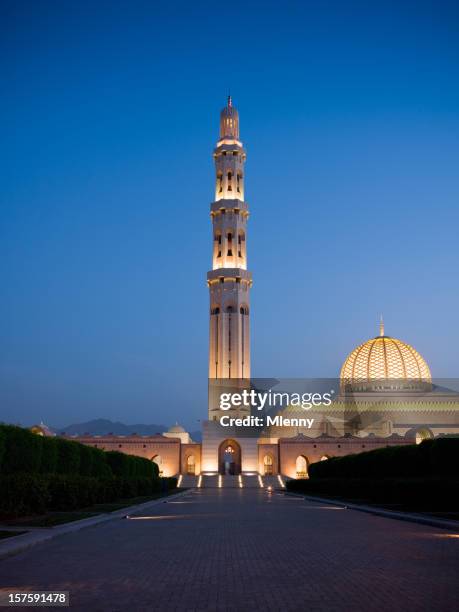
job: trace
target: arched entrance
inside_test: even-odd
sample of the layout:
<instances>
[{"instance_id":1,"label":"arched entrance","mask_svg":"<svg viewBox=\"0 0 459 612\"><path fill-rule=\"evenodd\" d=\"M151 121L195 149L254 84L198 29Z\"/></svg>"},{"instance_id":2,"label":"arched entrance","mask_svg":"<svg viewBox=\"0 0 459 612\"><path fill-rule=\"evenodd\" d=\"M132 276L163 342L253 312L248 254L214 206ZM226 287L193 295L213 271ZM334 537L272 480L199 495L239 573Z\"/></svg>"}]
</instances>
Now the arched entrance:
<instances>
[{"instance_id":1,"label":"arched entrance","mask_svg":"<svg viewBox=\"0 0 459 612\"><path fill-rule=\"evenodd\" d=\"M265 455L264 458L263 462L264 470L264 474L265 476L272 475L273 473L273 459L271 455Z\"/></svg>"},{"instance_id":2,"label":"arched entrance","mask_svg":"<svg viewBox=\"0 0 459 612\"><path fill-rule=\"evenodd\" d=\"M299 455L296 460L296 478L300 479L301 478L307 478L308 476L308 463L306 457L302 455Z\"/></svg>"},{"instance_id":3,"label":"arched entrance","mask_svg":"<svg viewBox=\"0 0 459 612\"><path fill-rule=\"evenodd\" d=\"M159 475L162 476L163 472L163 460L161 456L159 455L155 455L152 460L158 465Z\"/></svg>"},{"instance_id":4,"label":"arched entrance","mask_svg":"<svg viewBox=\"0 0 459 612\"><path fill-rule=\"evenodd\" d=\"M194 455L190 455L187 457L186 464L186 470L188 475L195 475L195 459Z\"/></svg>"},{"instance_id":5,"label":"arched entrance","mask_svg":"<svg viewBox=\"0 0 459 612\"><path fill-rule=\"evenodd\" d=\"M227 439L220 444L219 449L219 473L224 475L225 474L236 475L241 473L241 449L239 444L234 439Z\"/></svg>"}]
</instances>

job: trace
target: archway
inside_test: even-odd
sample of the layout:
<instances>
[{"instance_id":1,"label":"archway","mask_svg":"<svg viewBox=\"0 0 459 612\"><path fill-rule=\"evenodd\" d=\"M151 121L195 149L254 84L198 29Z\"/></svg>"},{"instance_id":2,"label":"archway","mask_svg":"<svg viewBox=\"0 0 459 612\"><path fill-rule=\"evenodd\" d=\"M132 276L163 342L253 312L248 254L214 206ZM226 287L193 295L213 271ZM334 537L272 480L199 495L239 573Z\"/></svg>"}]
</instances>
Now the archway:
<instances>
[{"instance_id":1,"label":"archway","mask_svg":"<svg viewBox=\"0 0 459 612\"><path fill-rule=\"evenodd\" d=\"M302 455L299 455L296 460L296 478L300 479L301 478L307 478L308 476L308 462L306 457Z\"/></svg>"},{"instance_id":2,"label":"archway","mask_svg":"<svg viewBox=\"0 0 459 612\"><path fill-rule=\"evenodd\" d=\"M186 470L188 475L195 475L195 459L194 455L190 455L187 457L186 464Z\"/></svg>"},{"instance_id":3,"label":"archway","mask_svg":"<svg viewBox=\"0 0 459 612\"><path fill-rule=\"evenodd\" d=\"M264 474L265 476L272 475L273 473L273 459L271 455L265 455L263 461L264 470Z\"/></svg>"},{"instance_id":4,"label":"archway","mask_svg":"<svg viewBox=\"0 0 459 612\"><path fill-rule=\"evenodd\" d=\"M159 455L157 455L153 457L152 461L156 463L158 465L159 475L162 476L163 472L163 460L161 456Z\"/></svg>"},{"instance_id":5,"label":"archway","mask_svg":"<svg viewBox=\"0 0 459 612\"><path fill-rule=\"evenodd\" d=\"M219 473L223 475L227 474L232 475L236 475L241 473L241 447L234 439L227 439L222 442L219 447Z\"/></svg>"}]
</instances>

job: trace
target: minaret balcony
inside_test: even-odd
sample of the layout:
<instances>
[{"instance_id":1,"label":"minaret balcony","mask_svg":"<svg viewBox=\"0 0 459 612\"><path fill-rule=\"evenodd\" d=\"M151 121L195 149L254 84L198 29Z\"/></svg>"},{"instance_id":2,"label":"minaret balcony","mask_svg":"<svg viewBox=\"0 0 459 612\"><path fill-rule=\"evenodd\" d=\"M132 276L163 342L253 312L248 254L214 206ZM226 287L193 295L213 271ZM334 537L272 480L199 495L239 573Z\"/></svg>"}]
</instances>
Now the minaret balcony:
<instances>
[{"instance_id":1,"label":"minaret balcony","mask_svg":"<svg viewBox=\"0 0 459 612\"><path fill-rule=\"evenodd\" d=\"M207 272L207 281L209 285L214 283L221 282L231 282L246 282L250 287L252 284L252 273L248 271L241 268L222 268L214 270Z\"/></svg>"},{"instance_id":2,"label":"minaret balcony","mask_svg":"<svg viewBox=\"0 0 459 612\"><path fill-rule=\"evenodd\" d=\"M244 215L248 215L248 203L244 201L237 199L221 199L211 203L211 214L220 214L227 211L230 212L238 211Z\"/></svg>"}]
</instances>

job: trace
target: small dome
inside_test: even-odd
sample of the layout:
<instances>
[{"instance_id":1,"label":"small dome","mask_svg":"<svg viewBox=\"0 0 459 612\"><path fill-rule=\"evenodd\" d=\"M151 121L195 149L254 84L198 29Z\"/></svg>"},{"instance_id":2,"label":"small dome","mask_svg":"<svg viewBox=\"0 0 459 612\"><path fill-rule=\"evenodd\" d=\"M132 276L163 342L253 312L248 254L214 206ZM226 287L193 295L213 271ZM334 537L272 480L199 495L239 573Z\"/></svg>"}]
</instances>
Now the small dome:
<instances>
[{"instance_id":1,"label":"small dome","mask_svg":"<svg viewBox=\"0 0 459 612\"><path fill-rule=\"evenodd\" d=\"M186 433L184 428L181 426L177 424L169 428L168 433Z\"/></svg>"},{"instance_id":2,"label":"small dome","mask_svg":"<svg viewBox=\"0 0 459 612\"><path fill-rule=\"evenodd\" d=\"M340 377L342 386L363 387L362 390L377 390L381 387L375 382L393 380L394 386L389 385L389 389L407 389L422 388L431 383L431 373L428 365L421 355L410 345L400 340L384 335L384 326L381 322L381 334L363 343L354 349L347 357L341 369ZM369 384L373 381L373 385Z\"/></svg>"},{"instance_id":3,"label":"small dome","mask_svg":"<svg viewBox=\"0 0 459 612\"><path fill-rule=\"evenodd\" d=\"M48 437L55 436L55 433L46 425L42 422L39 423L41 424L32 426L30 429L32 432L38 435Z\"/></svg>"},{"instance_id":4,"label":"small dome","mask_svg":"<svg viewBox=\"0 0 459 612\"><path fill-rule=\"evenodd\" d=\"M221 112L220 117L220 138L222 139L227 138L239 140L239 117L237 109L232 105L232 101L231 96L228 96L228 100L227 105Z\"/></svg>"}]
</instances>

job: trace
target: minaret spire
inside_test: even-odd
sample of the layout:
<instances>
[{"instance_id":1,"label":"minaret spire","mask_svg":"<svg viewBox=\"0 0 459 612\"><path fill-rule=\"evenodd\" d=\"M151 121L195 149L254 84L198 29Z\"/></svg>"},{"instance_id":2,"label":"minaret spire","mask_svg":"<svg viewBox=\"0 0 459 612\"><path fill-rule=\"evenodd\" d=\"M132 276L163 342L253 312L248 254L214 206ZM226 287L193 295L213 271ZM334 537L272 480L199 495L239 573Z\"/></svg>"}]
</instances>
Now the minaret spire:
<instances>
[{"instance_id":1,"label":"minaret spire","mask_svg":"<svg viewBox=\"0 0 459 612\"><path fill-rule=\"evenodd\" d=\"M380 335L382 338L385 334L385 332L383 316L381 313L380 320L380 326L379 324L380 331Z\"/></svg>"}]
</instances>

